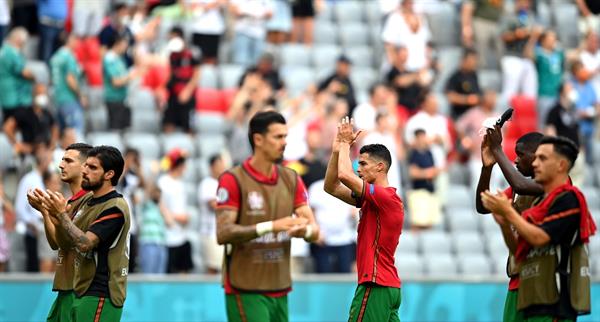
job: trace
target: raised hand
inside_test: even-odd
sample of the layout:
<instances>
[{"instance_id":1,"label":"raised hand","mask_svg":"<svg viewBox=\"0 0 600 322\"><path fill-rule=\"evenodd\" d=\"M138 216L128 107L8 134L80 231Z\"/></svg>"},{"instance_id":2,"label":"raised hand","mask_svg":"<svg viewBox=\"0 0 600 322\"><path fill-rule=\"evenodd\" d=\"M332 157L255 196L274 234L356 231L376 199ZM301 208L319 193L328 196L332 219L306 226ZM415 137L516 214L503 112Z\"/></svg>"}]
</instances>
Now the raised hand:
<instances>
[{"instance_id":1,"label":"raised hand","mask_svg":"<svg viewBox=\"0 0 600 322\"><path fill-rule=\"evenodd\" d=\"M501 128L496 125L494 125L494 129L488 129L486 133L486 137L487 136L489 141L488 142L490 149L494 150L497 149L501 149L502 139L502 135Z\"/></svg>"},{"instance_id":2,"label":"raised hand","mask_svg":"<svg viewBox=\"0 0 600 322\"><path fill-rule=\"evenodd\" d=\"M355 133L353 128L354 124L354 120L346 116L341 121L338 125L338 129L337 138L339 142L347 143L350 145L354 144L362 132L362 130L359 130Z\"/></svg>"},{"instance_id":3,"label":"raised hand","mask_svg":"<svg viewBox=\"0 0 600 322\"><path fill-rule=\"evenodd\" d=\"M43 199L43 203L48 212L51 216L58 217L59 215L68 211L70 207L67 203L67 201L61 193L47 190L45 195Z\"/></svg>"},{"instance_id":4,"label":"raised hand","mask_svg":"<svg viewBox=\"0 0 600 322\"><path fill-rule=\"evenodd\" d=\"M481 157L483 165L483 166L488 167L492 167L496 162L495 158L493 154L489 145L489 137L486 133L482 142L481 149Z\"/></svg>"},{"instance_id":5,"label":"raised hand","mask_svg":"<svg viewBox=\"0 0 600 322\"><path fill-rule=\"evenodd\" d=\"M288 217L281 218L273 221L273 232L276 233L284 231L290 231L294 229L304 229L308 222L307 218L301 218L297 217L287 216Z\"/></svg>"},{"instance_id":6,"label":"raised hand","mask_svg":"<svg viewBox=\"0 0 600 322\"><path fill-rule=\"evenodd\" d=\"M492 213L502 216L504 216L509 212L512 207L512 201L503 193L499 191L495 194L491 193L488 189L487 191L481 193L481 196L484 207L488 209Z\"/></svg>"}]
</instances>

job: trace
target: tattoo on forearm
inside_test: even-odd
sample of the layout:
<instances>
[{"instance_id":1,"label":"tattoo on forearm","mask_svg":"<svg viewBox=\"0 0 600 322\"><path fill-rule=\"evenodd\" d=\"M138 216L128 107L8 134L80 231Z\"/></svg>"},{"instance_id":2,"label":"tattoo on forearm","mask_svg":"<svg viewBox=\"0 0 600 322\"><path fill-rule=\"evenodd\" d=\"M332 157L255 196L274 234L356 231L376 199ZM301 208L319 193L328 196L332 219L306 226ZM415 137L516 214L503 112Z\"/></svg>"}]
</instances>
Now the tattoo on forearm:
<instances>
[{"instance_id":1,"label":"tattoo on forearm","mask_svg":"<svg viewBox=\"0 0 600 322\"><path fill-rule=\"evenodd\" d=\"M217 222L218 220L217 229L217 237L220 243L236 243L245 242L254 239L258 236L256 232L256 228L253 226L244 226L235 224L235 220L237 213L231 211L227 211L217 215Z\"/></svg>"},{"instance_id":2,"label":"tattoo on forearm","mask_svg":"<svg viewBox=\"0 0 600 322\"><path fill-rule=\"evenodd\" d=\"M77 228L72 221L71 221L66 213L60 214L60 221L61 225L66 232L68 236L74 244L77 249L83 252L89 251L92 247L91 242L84 232Z\"/></svg>"}]
</instances>

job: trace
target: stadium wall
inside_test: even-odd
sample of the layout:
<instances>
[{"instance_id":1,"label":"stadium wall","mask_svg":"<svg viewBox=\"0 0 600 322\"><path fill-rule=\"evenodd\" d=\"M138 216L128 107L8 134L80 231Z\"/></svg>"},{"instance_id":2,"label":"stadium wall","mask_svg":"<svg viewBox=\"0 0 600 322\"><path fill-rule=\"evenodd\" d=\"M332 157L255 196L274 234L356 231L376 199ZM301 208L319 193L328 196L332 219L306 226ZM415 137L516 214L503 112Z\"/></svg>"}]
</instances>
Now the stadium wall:
<instances>
[{"instance_id":1,"label":"stadium wall","mask_svg":"<svg viewBox=\"0 0 600 322\"><path fill-rule=\"evenodd\" d=\"M127 300L121 321L165 322L187 321L225 321L224 295L219 283L219 278L193 275L186 277L162 277L132 276L128 288ZM460 279L406 281L402 287L401 321L497 321L501 319L507 285L505 281L486 281L474 278L468 280ZM290 321L303 322L323 322L346 321L349 305L356 287L354 276L342 275L322 276L309 275L296 277L293 291L289 297ZM9 274L0 276L0 321L9 322L44 321L56 293L51 292L51 275L17 275ZM593 314L583 317L578 321L600 321L600 281L595 281L592 288Z\"/></svg>"}]
</instances>

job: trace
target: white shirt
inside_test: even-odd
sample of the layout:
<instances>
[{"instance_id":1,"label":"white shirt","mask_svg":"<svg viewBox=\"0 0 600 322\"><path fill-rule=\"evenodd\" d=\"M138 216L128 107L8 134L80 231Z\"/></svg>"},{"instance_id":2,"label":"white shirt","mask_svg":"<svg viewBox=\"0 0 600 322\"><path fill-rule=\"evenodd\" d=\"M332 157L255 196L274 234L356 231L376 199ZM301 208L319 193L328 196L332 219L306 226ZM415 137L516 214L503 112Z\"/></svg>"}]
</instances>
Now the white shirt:
<instances>
[{"instance_id":1,"label":"white shirt","mask_svg":"<svg viewBox=\"0 0 600 322\"><path fill-rule=\"evenodd\" d=\"M35 168L20 179L15 197L15 209L18 221L21 225L26 224L32 224L36 226L39 231L43 230L43 218L39 212L29 205L27 198L27 192L32 189L39 188L45 190L45 186L43 182L42 175Z\"/></svg>"},{"instance_id":2,"label":"white shirt","mask_svg":"<svg viewBox=\"0 0 600 322\"><path fill-rule=\"evenodd\" d=\"M232 2L238 9L242 15L235 22L234 28L235 32L259 39L264 39L266 35L266 24L269 19L264 17L266 13L273 12L273 5L271 0L233 0Z\"/></svg>"},{"instance_id":3,"label":"white shirt","mask_svg":"<svg viewBox=\"0 0 600 322\"><path fill-rule=\"evenodd\" d=\"M385 146L390 151L392 164L388 172L388 180L389 186L396 188L396 191L398 195L402 194L401 176L398 159L397 158L397 149L396 140L393 135L379 132L370 132L363 138L362 143L363 145L372 144L381 144Z\"/></svg>"},{"instance_id":4,"label":"white shirt","mask_svg":"<svg viewBox=\"0 0 600 322\"><path fill-rule=\"evenodd\" d=\"M218 180L210 176L206 177L200 182L198 192L199 209L200 213L200 234L206 236L216 236L216 215L214 210L210 207L208 203L213 200L216 200L218 184Z\"/></svg>"},{"instance_id":5,"label":"white shirt","mask_svg":"<svg viewBox=\"0 0 600 322\"><path fill-rule=\"evenodd\" d=\"M423 129L428 137L432 138L438 135L442 137L444 141L444 145L436 144L431 146L431 149L436 167L443 168L446 164L446 153L451 147L449 140L448 125L446 117L440 114L431 115L423 111L420 111L408 120L405 129L405 140L410 146L414 140L414 132L418 129Z\"/></svg>"},{"instance_id":6,"label":"white shirt","mask_svg":"<svg viewBox=\"0 0 600 322\"><path fill-rule=\"evenodd\" d=\"M376 121L377 111L376 107L369 102L365 102L357 106L353 111L352 116L355 122L355 126L359 129L365 130L366 131L370 131L374 130Z\"/></svg>"},{"instance_id":7,"label":"white shirt","mask_svg":"<svg viewBox=\"0 0 600 322\"><path fill-rule=\"evenodd\" d=\"M168 174L164 174L158 179L157 184L161 192L161 200L166 208L172 213L181 214L187 213L187 204L185 186L184 182L180 179L175 179ZM180 246L187 241L187 232L184 226L176 222L174 222L173 226L167 228L166 235L166 243L168 247L175 247Z\"/></svg>"},{"instance_id":8,"label":"white shirt","mask_svg":"<svg viewBox=\"0 0 600 322\"><path fill-rule=\"evenodd\" d=\"M580 55L580 59L584 66L588 71L593 71L597 70L600 66L600 50L595 53L591 53L585 50L583 51L582 51Z\"/></svg>"},{"instance_id":9,"label":"white shirt","mask_svg":"<svg viewBox=\"0 0 600 322\"><path fill-rule=\"evenodd\" d=\"M10 14L7 2L6 0L0 0L0 25L5 25L5 26L10 24Z\"/></svg>"},{"instance_id":10,"label":"white shirt","mask_svg":"<svg viewBox=\"0 0 600 322\"><path fill-rule=\"evenodd\" d=\"M307 131L308 121L302 120L290 125L288 129L288 135L286 139L287 143L284 153L284 160L298 160L305 156L308 151L308 147L306 139L307 137ZM288 120L289 123L289 117L285 116Z\"/></svg>"},{"instance_id":11,"label":"white shirt","mask_svg":"<svg viewBox=\"0 0 600 322\"><path fill-rule=\"evenodd\" d=\"M221 12L220 8L216 7L207 11L199 7L192 11L192 19L188 23L192 32L201 34L218 35L222 34L225 30L225 21ZM215 0L187 0L188 4L210 4L216 2Z\"/></svg>"},{"instance_id":12,"label":"white shirt","mask_svg":"<svg viewBox=\"0 0 600 322\"><path fill-rule=\"evenodd\" d=\"M382 38L384 42L397 46L401 46L406 48L408 52L408 57L406 63L406 68L410 71L418 70L427 66L427 44L431 36L426 20L421 16L419 16L420 24L419 30L414 34L399 11L397 10L390 14L385 23L382 33Z\"/></svg>"},{"instance_id":13,"label":"white shirt","mask_svg":"<svg viewBox=\"0 0 600 322\"><path fill-rule=\"evenodd\" d=\"M355 221L352 216L353 207L334 197L328 194L324 190L324 180L320 180L313 183L308 189L308 193L310 204L314 211L315 217L326 245L331 246L339 246L351 244L356 240L356 236Z\"/></svg>"}]
</instances>

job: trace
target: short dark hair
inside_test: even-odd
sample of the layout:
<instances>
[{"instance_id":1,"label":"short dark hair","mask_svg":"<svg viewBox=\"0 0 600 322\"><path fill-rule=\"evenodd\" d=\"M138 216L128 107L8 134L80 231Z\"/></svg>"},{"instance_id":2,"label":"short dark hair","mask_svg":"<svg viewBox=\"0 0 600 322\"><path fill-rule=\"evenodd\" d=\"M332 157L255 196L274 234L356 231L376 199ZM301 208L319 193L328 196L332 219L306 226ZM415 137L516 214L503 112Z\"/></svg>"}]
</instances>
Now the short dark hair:
<instances>
[{"instance_id":1,"label":"short dark hair","mask_svg":"<svg viewBox=\"0 0 600 322\"><path fill-rule=\"evenodd\" d=\"M478 54L476 50L472 48L465 48L463 51L463 53L462 58L464 59L468 57L469 56L477 56Z\"/></svg>"},{"instance_id":2,"label":"short dark hair","mask_svg":"<svg viewBox=\"0 0 600 322\"><path fill-rule=\"evenodd\" d=\"M419 93L417 97L417 104L419 108L423 105L426 100L432 93L431 89L427 87L424 87Z\"/></svg>"},{"instance_id":3,"label":"short dark hair","mask_svg":"<svg viewBox=\"0 0 600 322\"><path fill-rule=\"evenodd\" d=\"M365 145L360 149L360 154L366 153L372 158L383 161L386 165L386 172L391 167L392 163L390 151L384 145L380 144L371 144Z\"/></svg>"},{"instance_id":4,"label":"short dark hair","mask_svg":"<svg viewBox=\"0 0 600 322\"><path fill-rule=\"evenodd\" d=\"M382 82L374 82L369 88L369 96L373 96L374 95L377 88L381 87L388 88L388 86L386 83Z\"/></svg>"},{"instance_id":5,"label":"short dark hair","mask_svg":"<svg viewBox=\"0 0 600 322\"><path fill-rule=\"evenodd\" d=\"M279 124L286 124L285 118L279 113L275 111L265 111L256 113L251 119L249 123L249 127L248 136L249 142L253 151L255 147L253 139L254 134L260 134L264 135L268 131L268 127L272 124L276 123Z\"/></svg>"},{"instance_id":6,"label":"short dark hair","mask_svg":"<svg viewBox=\"0 0 600 322\"><path fill-rule=\"evenodd\" d=\"M136 156L140 156L138 155L140 154L138 149L131 147L126 147L124 154L124 155L128 155L132 154Z\"/></svg>"},{"instance_id":7,"label":"short dark hair","mask_svg":"<svg viewBox=\"0 0 600 322\"><path fill-rule=\"evenodd\" d=\"M529 132L520 137L516 142L516 144L523 144L526 151L531 153L535 153L536 150L544 136L544 135L538 132Z\"/></svg>"},{"instance_id":8,"label":"short dark hair","mask_svg":"<svg viewBox=\"0 0 600 322\"><path fill-rule=\"evenodd\" d=\"M222 159L222 156L219 154L213 154L209 159L209 164L211 167L218 161Z\"/></svg>"},{"instance_id":9,"label":"short dark hair","mask_svg":"<svg viewBox=\"0 0 600 322\"><path fill-rule=\"evenodd\" d=\"M105 172L112 170L114 174L113 178L111 178L111 183L113 187L117 185L122 174L124 169L124 160L122 155L120 151L116 148L112 146L100 145L102 146L97 146L88 151L88 157L94 157L99 160L101 165Z\"/></svg>"},{"instance_id":10,"label":"short dark hair","mask_svg":"<svg viewBox=\"0 0 600 322\"><path fill-rule=\"evenodd\" d=\"M184 32L181 26L175 26L171 28L170 33L175 35L181 38L184 38Z\"/></svg>"},{"instance_id":11,"label":"short dark hair","mask_svg":"<svg viewBox=\"0 0 600 322\"><path fill-rule=\"evenodd\" d=\"M541 141L539 145L545 144L549 144L553 145L554 152L566 158L570 162L569 169L573 167L578 156L579 150L576 144L571 140L565 137L559 136L544 136Z\"/></svg>"},{"instance_id":12,"label":"short dark hair","mask_svg":"<svg viewBox=\"0 0 600 322\"><path fill-rule=\"evenodd\" d=\"M417 136L426 134L426 131L424 129L420 128L418 130L417 128L414 132L414 136L417 137Z\"/></svg>"},{"instance_id":13,"label":"short dark hair","mask_svg":"<svg viewBox=\"0 0 600 322\"><path fill-rule=\"evenodd\" d=\"M126 41L127 43L128 39L124 32L120 34L115 33L111 38L110 36L107 42L107 47L111 49L115 47L116 45L122 41Z\"/></svg>"},{"instance_id":14,"label":"short dark hair","mask_svg":"<svg viewBox=\"0 0 600 322\"><path fill-rule=\"evenodd\" d=\"M82 143L78 142L79 143L74 143L69 145L64 151L75 150L79 152L79 157L80 161L85 161L87 157L89 152L89 151L94 147L86 143Z\"/></svg>"}]
</instances>

